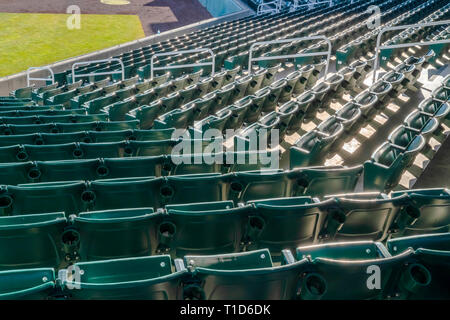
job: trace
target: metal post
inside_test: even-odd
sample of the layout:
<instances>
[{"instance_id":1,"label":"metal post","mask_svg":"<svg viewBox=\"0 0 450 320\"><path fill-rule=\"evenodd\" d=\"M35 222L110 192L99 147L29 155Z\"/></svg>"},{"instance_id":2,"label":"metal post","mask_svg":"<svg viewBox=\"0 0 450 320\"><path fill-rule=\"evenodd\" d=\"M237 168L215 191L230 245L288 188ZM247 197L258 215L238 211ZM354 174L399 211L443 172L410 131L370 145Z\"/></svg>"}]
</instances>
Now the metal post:
<instances>
[{"instance_id":1,"label":"metal post","mask_svg":"<svg viewBox=\"0 0 450 320\"><path fill-rule=\"evenodd\" d=\"M402 44L381 46L381 37L384 33L388 31L403 30L410 28L433 26L448 24L450 24L450 20L442 20L444 21L439 21L427 23L419 23L412 25L407 25L387 27L383 28L379 33L377 37L377 41L375 53L375 58L373 76L373 83L375 83L377 79L377 72L380 66L379 57L381 50L400 48L404 48L416 46L422 46L435 44L439 44L450 43L450 39L444 40L430 41L422 42L406 43Z\"/></svg>"},{"instance_id":2,"label":"metal post","mask_svg":"<svg viewBox=\"0 0 450 320\"><path fill-rule=\"evenodd\" d=\"M177 69L189 67L203 66L207 66L211 65L212 69L212 74L210 75L214 76L215 72L215 57L214 53L211 49L207 48L197 48L199 49L185 50L160 53L158 53L154 54L151 58L151 78L154 78L154 71L157 70L162 70ZM154 67L154 58L160 56L168 56L182 54L194 53L205 52L205 51L209 53L210 54L212 58L212 62L200 63L194 64L190 64L178 65L174 66Z\"/></svg>"}]
</instances>

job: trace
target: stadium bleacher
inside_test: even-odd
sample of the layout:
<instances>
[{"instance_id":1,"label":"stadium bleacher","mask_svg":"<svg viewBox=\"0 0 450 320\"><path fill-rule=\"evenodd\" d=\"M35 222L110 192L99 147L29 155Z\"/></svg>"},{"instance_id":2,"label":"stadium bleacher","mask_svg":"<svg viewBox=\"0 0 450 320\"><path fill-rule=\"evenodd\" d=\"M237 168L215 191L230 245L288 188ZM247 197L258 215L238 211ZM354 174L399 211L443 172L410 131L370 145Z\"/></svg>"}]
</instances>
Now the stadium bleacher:
<instances>
[{"instance_id":1,"label":"stadium bleacher","mask_svg":"<svg viewBox=\"0 0 450 320\"><path fill-rule=\"evenodd\" d=\"M256 15L227 22L111 57L123 61L125 79L119 78L120 64L115 60L75 68L76 80L70 70L55 74L55 83L15 89L9 97L0 97L0 299L249 299L449 299L450 254L450 190L445 186L418 189L402 183L406 173L418 179L426 168L417 165L419 157L431 162L448 135L450 124L450 75L444 74L426 96L416 93L431 82L421 80L432 70L448 66L450 43L439 43L410 51L405 47L380 51L380 65L375 64L376 39L382 28L449 20L450 4L444 0L388 0L350 1L342 0L293 11L290 3L280 13ZM385 32L383 45L450 39L446 24ZM281 151L276 155L273 144L260 151L251 150L251 136L272 129L278 129ZM376 133L363 139L359 151L331 162L369 127ZM381 25L372 30L367 27L367 8L372 5L381 7ZM273 168L263 161L236 163L239 157L247 160L262 153L275 156L280 168ZM368 268L380 269L382 282L378 291L367 287ZM214 53L214 65L207 52L154 56L159 53L208 48ZM327 40L303 38L321 35L330 40L332 60L326 59ZM211 142L234 147L212 151L208 149ZM190 145L188 153L174 154L178 144ZM220 138L203 137L210 128L221 134ZM369 81L380 66L385 72L374 82ZM184 68L151 70L152 56L155 68L188 65ZM209 164L202 160L206 153L218 161ZM254 43L299 38L285 43ZM382 114L393 130L378 121ZM190 134L188 138L178 135L179 128ZM250 49L258 60L249 62ZM259 1L249 0L256 8Z\"/></svg>"}]
</instances>

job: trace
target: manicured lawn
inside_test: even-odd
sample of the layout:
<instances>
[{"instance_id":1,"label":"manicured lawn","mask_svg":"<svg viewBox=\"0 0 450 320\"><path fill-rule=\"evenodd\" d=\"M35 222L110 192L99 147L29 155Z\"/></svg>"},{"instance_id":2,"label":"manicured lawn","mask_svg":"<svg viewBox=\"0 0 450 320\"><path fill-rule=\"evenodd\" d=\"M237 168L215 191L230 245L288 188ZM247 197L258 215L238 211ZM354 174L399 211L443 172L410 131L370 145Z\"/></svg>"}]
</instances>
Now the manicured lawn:
<instances>
[{"instance_id":1,"label":"manicured lawn","mask_svg":"<svg viewBox=\"0 0 450 320\"><path fill-rule=\"evenodd\" d=\"M87 53L144 37L144 32L138 16L130 15L81 15L81 29L68 30L66 23L69 15L63 14L39 14L17 13L0 13L0 77L24 71L31 66L40 66L75 56Z\"/></svg>"}]
</instances>

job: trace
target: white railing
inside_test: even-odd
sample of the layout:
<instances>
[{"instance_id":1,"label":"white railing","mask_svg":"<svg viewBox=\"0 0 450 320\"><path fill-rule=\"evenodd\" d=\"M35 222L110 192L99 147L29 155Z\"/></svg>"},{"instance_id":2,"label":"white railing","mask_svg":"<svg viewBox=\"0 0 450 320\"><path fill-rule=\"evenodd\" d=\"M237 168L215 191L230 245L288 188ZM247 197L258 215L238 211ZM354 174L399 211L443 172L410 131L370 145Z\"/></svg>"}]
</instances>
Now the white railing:
<instances>
[{"instance_id":1,"label":"white railing","mask_svg":"<svg viewBox=\"0 0 450 320\"><path fill-rule=\"evenodd\" d=\"M215 72L215 57L214 53L211 49L207 48L197 48L199 49L185 50L160 53L154 54L151 58L151 78L155 77L154 76L154 71L159 70L165 70L185 68L191 67L206 66L211 66L212 70L211 76L214 76ZM212 56L212 61L210 62L199 63L193 64L175 65L159 67L154 67L154 58L161 56L168 56L181 54L196 53L200 52L207 52Z\"/></svg>"},{"instance_id":2,"label":"white railing","mask_svg":"<svg viewBox=\"0 0 450 320\"><path fill-rule=\"evenodd\" d=\"M32 67L28 68L26 72L27 76L27 84L28 88L30 86L30 82L31 80L36 81L47 81L51 79L52 83L50 84L54 84L55 81L54 74L53 70L49 67L47 66L43 66L45 67ZM48 78L34 78L30 77L30 72L33 70L48 70L50 73L50 79Z\"/></svg>"},{"instance_id":3,"label":"white railing","mask_svg":"<svg viewBox=\"0 0 450 320\"><path fill-rule=\"evenodd\" d=\"M108 59L98 60L79 62L74 63L72 66L72 81L75 82L76 78L103 75L121 74L122 76L122 80L126 79L125 78L125 68L123 63L121 59L115 58L110 58ZM114 61L119 62L121 69L120 71L112 71L98 72L94 72L83 74L75 74L75 68L76 66L93 64L94 63L112 62Z\"/></svg>"},{"instance_id":4,"label":"white railing","mask_svg":"<svg viewBox=\"0 0 450 320\"><path fill-rule=\"evenodd\" d=\"M318 2L310 0L309 3L303 4L299 4L299 0L294 0L294 4L292 8L293 11L300 9L298 8L308 7L309 9L313 9L315 5L321 4L328 3L330 7L333 6L333 0L321 1Z\"/></svg>"},{"instance_id":5,"label":"white railing","mask_svg":"<svg viewBox=\"0 0 450 320\"><path fill-rule=\"evenodd\" d=\"M423 27L450 24L450 20L442 20L444 21L439 21L427 23L419 23L412 25L407 25L387 27L383 28L379 33L377 37L377 41L375 53L375 58L373 76L373 83L375 83L377 79L377 72L380 66L379 56L382 50L392 49L399 48L405 48L417 46L424 46L436 44L441 44L450 43L450 39L443 40L439 40L420 42L406 43L389 45L381 46L381 37L384 33L388 31L403 30L411 28Z\"/></svg>"},{"instance_id":6,"label":"white railing","mask_svg":"<svg viewBox=\"0 0 450 320\"><path fill-rule=\"evenodd\" d=\"M249 53L249 58L248 73L251 74L252 70L252 66L253 62L258 61L266 61L275 60L288 59L302 57L327 56L327 62L325 72L325 78L328 73L330 60L331 56L332 46L331 41L326 37L322 35L317 36L305 37L286 39L258 42L254 43L250 48ZM308 53L302 53L286 55L276 56L269 56L263 57L253 58L253 49L257 46L268 44L279 44L293 42L302 40L323 40L327 42L328 46L328 51L324 51Z\"/></svg>"},{"instance_id":7,"label":"white railing","mask_svg":"<svg viewBox=\"0 0 450 320\"><path fill-rule=\"evenodd\" d=\"M278 13L281 11L282 7L282 0L275 0L268 2L264 2L264 0L261 1L263 2L259 4L257 10L257 15L265 14L266 13Z\"/></svg>"}]
</instances>

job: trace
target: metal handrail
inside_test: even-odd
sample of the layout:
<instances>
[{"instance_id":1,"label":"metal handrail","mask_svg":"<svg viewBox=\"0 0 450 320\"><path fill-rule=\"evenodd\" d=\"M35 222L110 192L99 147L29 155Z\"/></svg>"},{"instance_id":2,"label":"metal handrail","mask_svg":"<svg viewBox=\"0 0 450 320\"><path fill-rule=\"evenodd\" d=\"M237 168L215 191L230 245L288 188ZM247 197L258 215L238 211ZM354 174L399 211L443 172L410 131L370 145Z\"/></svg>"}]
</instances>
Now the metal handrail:
<instances>
[{"instance_id":1,"label":"metal handrail","mask_svg":"<svg viewBox=\"0 0 450 320\"><path fill-rule=\"evenodd\" d=\"M317 2L313 2L305 4L301 4L301 5L298 4L298 0L295 0L294 3L293 10L296 10L303 7L310 7L312 5L314 9L315 4L316 5L325 3L329 3L330 7L333 6L333 0L329 0Z\"/></svg>"},{"instance_id":2,"label":"metal handrail","mask_svg":"<svg viewBox=\"0 0 450 320\"><path fill-rule=\"evenodd\" d=\"M263 1L263 2L258 5L257 11L257 15L260 15L266 13L279 13L281 9L281 0L276 0L269 2L264 2L264 0ZM265 10L264 7L268 7L273 4L275 5L275 9L270 8L269 10Z\"/></svg>"},{"instance_id":3,"label":"metal handrail","mask_svg":"<svg viewBox=\"0 0 450 320\"><path fill-rule=\"evenodd\" d=\"M115 58L108 58L110 59L95 60L91 61L77 62L72 65L72 80L74 83L76 78L94 76L100 75L104 75L121 74L122 76L122 80L125 80L125 68L123 63L121 59ZM121 67L121 71L114 71L98 72L94 72L85 74L81 74L75 75L75 67L81 65L86 65L95 63L112 62L114 61L119 62L119 63Z\"/></svg>"},{"instance_id":4,"label":"metal handrail","mask_svg":"<svg viewBox=\"0 0 450 320\"><path fill-rule=\"evenodd\" d=\"M54 74L53 70L48 66L44 66L42 67L32 67L28 68L26 72L27 74L27 85L29 88L30 84L30 80L39 81L47 81L50 79L48 78L34 78L30 77L30 71L33 70L47 70L50 72L52 84L54 84L55 81Z\"/></svg>"},{"instance_id":5,"label":"metal handrail","mask_svg":"<svg viewBox=\"0 0 450 320\"><path fill-rule=\"evenodd\" d=\"M190 67L203 66L207 66L211 65L212 71L212 77L215 73L215 57L214 53L211 49L207 48L198 48L198 49L175 51L154 54L151 58L151 78L154 78L154 70L162 70L177 69ZM164 56L168 56L182 54L194 53L205 52L205 51L209 53L212 58L212 62L199 63L195 64L188 64L172 66L154 67L154 61L155 57Z\"/></svg>"},{"instance_id":6,"label":"metal handrail","mask_svg":"<svg viewBox=\"0 0 450 320\"><path fill-rule=\"evenodd\" d=\"M327 37L322 35L317 35L319 36L304 37L285 39L275 40L269 41L257 42L251 45L249 52L249 58L248 73L251 74L252 68L252 63L255 61L266 61L284 59L303 57L323 56L327 54L327 63L325 71L325 78L328 73L330 60L331 56L332 46L331 41ZM267 44L276 44L287 43L301 40L323 40L327 42L328 46L328 51L315 52L311 53L292 54L288 55L274 56L254 58L252 56L254 47Z\"/></svg>"},{"instance_id":7,"label":"metal handrail","mask_svg":"<svg viewBox=\"0 0 450 320\"><path fill-rule=\"evenodd\" d=\"M388 31L403 30L411 28L423 27L450 24L450 20L444 20L440 21L425 23L419 23L412 25L407 25L387 27L383 28L379 33L377 37L377 42L375 52L375 58L373 76L373 83L375 83L377 79L377 72L380 66L379 56L382 50L400 48L404 48L418 46L424 46L428 45L439 44L450 43L450 39L444 40L440 40L420 42L406 43L393 45L389 45L381 46L381 37L384 33Z\"/></svg>"}]
</instances>

